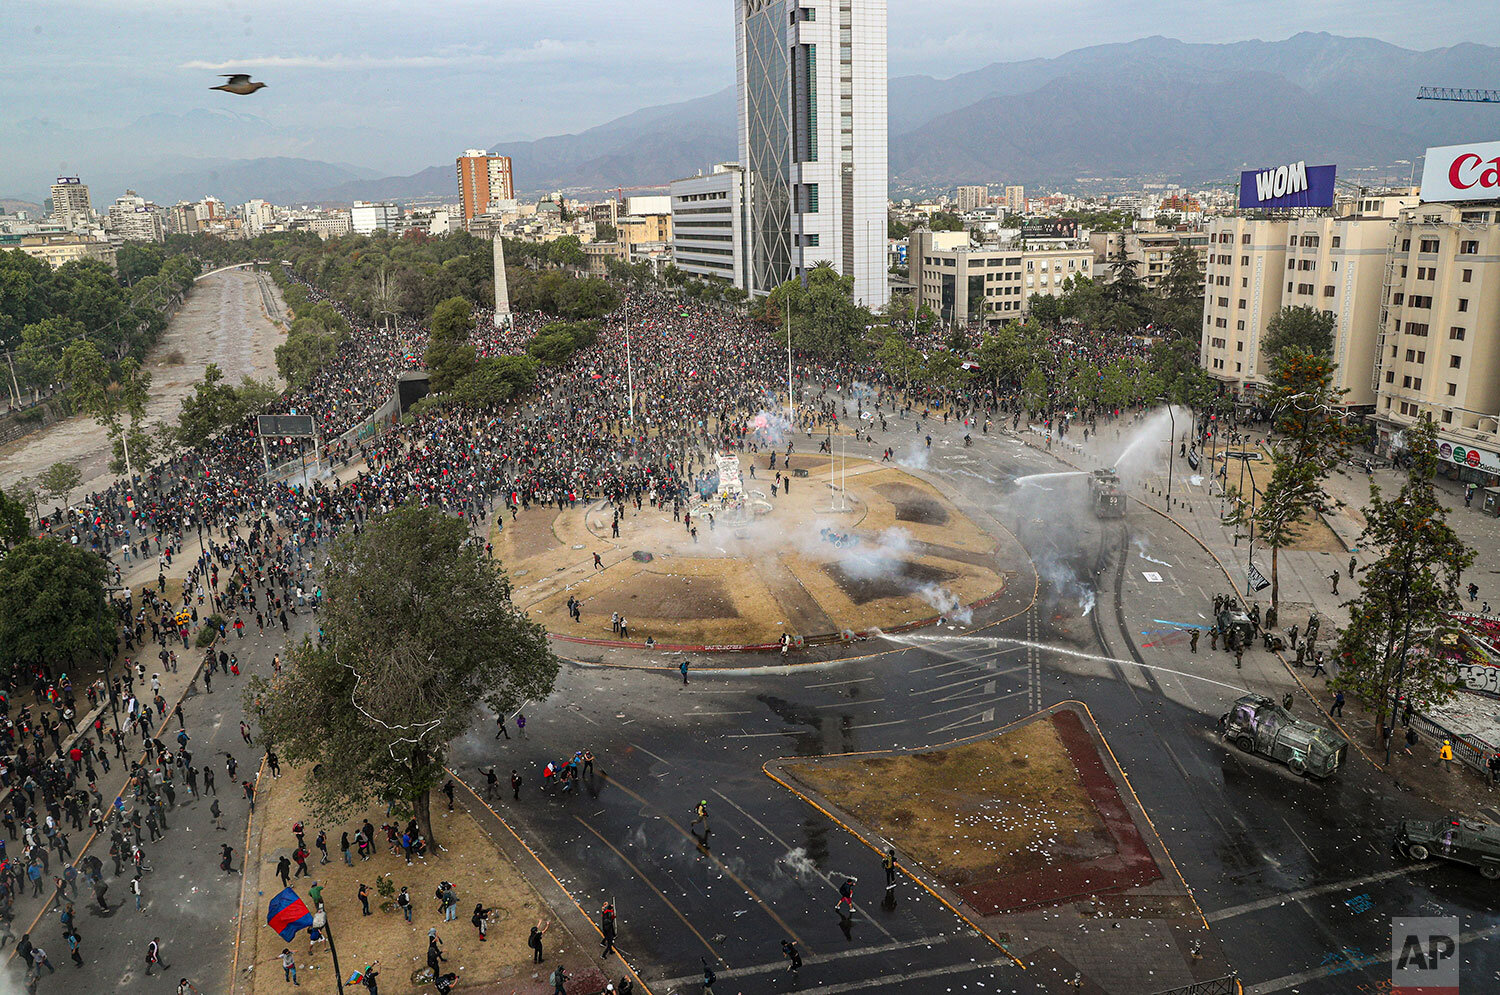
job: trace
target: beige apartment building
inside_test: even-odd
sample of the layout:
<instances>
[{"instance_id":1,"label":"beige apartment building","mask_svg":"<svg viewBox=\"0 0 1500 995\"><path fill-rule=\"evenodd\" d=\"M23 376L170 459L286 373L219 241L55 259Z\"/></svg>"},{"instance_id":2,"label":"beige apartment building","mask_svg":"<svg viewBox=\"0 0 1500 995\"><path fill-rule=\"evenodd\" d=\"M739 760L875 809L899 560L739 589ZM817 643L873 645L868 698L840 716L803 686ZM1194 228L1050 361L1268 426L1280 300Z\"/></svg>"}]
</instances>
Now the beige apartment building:
<instances>
[{"instance_id":1,"label":"beige apartment building","mask_svg":"<svg viewBox=\"0 0 1500 995\"><path fill-rule=\"evenodd\" d=\"M1117 256L1123 241L1127 257L1135 261L1137 274L1144 286L1153 291L1159 290L1170 267L1170 257L1179 246L1187 246L1195 252L1200 272L1204 270L1209 252L1207 233L1202 231L1184 231L1130 232L1093 232L1090 236L1096 278L1111 280L1115 277L1114 268L1110 261Z\"/></svg>"},{"instance_id":2,"label":"beige apartment building","mask_svg":"<svg viewBox=\"0 0 1500 995\"><path fill-rule=\"evenodd\" d=\"M672 216L669 212L664 214L647 214L619 216L615 224L620 242L627 247L645 243L671 243L673 235Z\"/></svg>"},{"instance_id":3,"label":"beige apartment building","mask_svg":"<svg viewBox=\"0 0 1500 995\"><path fill-rule=\"evenodd\" d=\"M989 199L989 191L987 186L979 185L966 185L957 187L956 196L956 208L961 213L966 213L978 210L987 206Z\"/></svg>"},{"instance_id":4,"label":"beige apartment building","mask_svg":"<svg viewBox=\"0 0 1500 995\"><path fill-rule=\"evenodd\" d=\"M1201 359L1206 371L1242 396L1253 397L1267 386L1271 357L1264 352L1264 339L1269 323L1283 307L1312 307L1333 317L1333 357L1338 366L1334 386L1347 391L1343 401L1349 408L1370 410L1376 402L1372 376L1387 255L1397 211L1413 197L1372 195L1341 204L1334 215L1313 215L1272 220L1220 217L1209 221L1204 320Z\"/></svg>"},{"instance_id":5,"label":"beige apartment building","mask_svg":"<svg viewBox=\"0 0 1500 995\"><path fill-rule=\"evenodd\" d=\"M24 253L44 261L53 269L76 260L94 259L104 263L113 271L116 266L116 245L110 242L71 232L50 232L23 236L18 248Z\"/></svg>"},{"instance_id":6,"label":"beige apartment building","mask_svg":"<svg viewBox=\"0 0 1500 995\"><path fill-rule=\"evenodd\" d=\"M1372 375L1378 393L1375 414L1379 444L1383 449L1399 442L1400 431L1420 418L1429 418L1439 431L1439 454L1450 475L1487 486L1500 484L1500 303L1500 203L1421 204L1404 209L1393 225Z\"/></svg>"},{"instance_id":7,"label":"beige apartment building","mask_svg":"<svg viewBox=\"0 0 1500 995\"><path fill-rule=\"evenodd\" d=\"M1092 250L1086 240L1060 240L977 247L971 246L967 232L933 232L921 229L911 232L908 249L908 266L916 306L927 306L946 323L982 322L998 325L1013 319L1024 319L1029 312L1031 299L1038 295L1061 296L1069 276L1089 276L1092 271Z\"/></svg>"}]
</instances>

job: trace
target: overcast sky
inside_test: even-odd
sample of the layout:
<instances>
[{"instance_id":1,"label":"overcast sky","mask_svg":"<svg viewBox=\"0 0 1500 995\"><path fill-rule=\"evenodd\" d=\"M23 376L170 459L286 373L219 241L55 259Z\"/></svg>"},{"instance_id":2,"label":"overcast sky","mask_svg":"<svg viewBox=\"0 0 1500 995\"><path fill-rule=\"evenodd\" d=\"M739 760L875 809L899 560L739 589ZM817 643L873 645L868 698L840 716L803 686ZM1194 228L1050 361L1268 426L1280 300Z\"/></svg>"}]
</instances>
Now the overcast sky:
<instances>
[{"instance_id":1,"label":"overcast sky","mask_svg":"<svg viewBox=\"0 0 1500 995\"><path fill-rule=\"evenodd\" d=\"M639 107L706 94L733 82L732 1L720 0L264 0L227 5L203 0L4 0L6 34L0 66L0 140L36 133L120 128L143 116L225 108L265 120L201 155L287 154L288 134L298 135L295 154L404 173L444 160L466 146L580 130ZM1158 34L1199 42L1284 38L1304 29L1371 36L1412 48L1440 47L1463 41L1500 42L1500 3L1471 0L916 0L890 0L890 72L949 76L996 61L1054 56L1073 48ZM271 85L247 99L210 91L216 72L250 71ZM258 129L277 132L256 149ZM156 142L159 133L146 126L143 141ZM90 137L68 138L81 147Z\"/></svg>"}]
</instances>

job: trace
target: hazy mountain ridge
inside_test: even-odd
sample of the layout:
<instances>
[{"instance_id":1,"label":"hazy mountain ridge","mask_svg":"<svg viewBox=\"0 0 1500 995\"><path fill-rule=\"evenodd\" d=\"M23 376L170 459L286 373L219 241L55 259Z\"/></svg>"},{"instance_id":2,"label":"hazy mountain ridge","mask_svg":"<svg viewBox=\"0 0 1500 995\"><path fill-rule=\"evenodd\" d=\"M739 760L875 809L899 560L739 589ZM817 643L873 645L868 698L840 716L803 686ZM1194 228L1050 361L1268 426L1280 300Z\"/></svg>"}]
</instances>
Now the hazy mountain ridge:
<instances>
[{"instance_id":1,"label":"hazy mountain ridge","mask_svg":"<svg viewBox=\"0 0 1500 995\"><path fill-rule=\"evenodd\" d=\"M1000 181L1064 186L1081 176L1161 176L1193 183L1228 182L1240 168L1304 158L1353 166L1414 160L1426 146L1487 138L1497 132L1493 106L1415 101L1417 85L1493 86L1500 48L1472 43L1418 52L1373 39L1304 32L1283 40L1196 44L1158 36L1073 50L1055 58L996 63L940 81L930 76L897 76L889 82L891 186L895 187ZM251 114L196 112L178 119L139 123L135 131L169 133L183 146L204 147L245 133L267 148L263 157L188 163L175 148L150 149L161 157L118 181L119 167L95 174L82 162L75 171L87 176L104 204L127 185L162 203L212 193L232 202L255 196L286 202L457 196L452 160L405 176L376 176L367 168L318 161L307 154L307 136L288 133ZM738 157L733 87L692 100L644 108L578 133L490 146L513 157L518 194L659 185ZM132 128L94 138L120 141ZM14 195L36 201L44 191L27 190Z\"/></svg>"}]
</instances>

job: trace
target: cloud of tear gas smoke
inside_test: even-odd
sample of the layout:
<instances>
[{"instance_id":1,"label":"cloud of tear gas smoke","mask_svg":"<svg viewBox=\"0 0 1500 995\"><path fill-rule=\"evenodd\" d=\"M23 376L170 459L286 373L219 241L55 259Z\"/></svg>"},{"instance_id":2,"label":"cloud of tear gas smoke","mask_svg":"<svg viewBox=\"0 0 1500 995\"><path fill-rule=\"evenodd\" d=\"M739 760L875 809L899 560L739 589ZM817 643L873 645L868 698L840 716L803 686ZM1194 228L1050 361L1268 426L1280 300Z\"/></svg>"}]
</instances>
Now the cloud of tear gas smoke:
<instances>
[{"instance_id":1,"label":"cloud of tear gas smoke","mask_svg":"<svg viewBox=\"0 0 1500 995\"><path fill-rule=\"evenodd\" d=\"M1147 551L1148 545L1146 538L1142 536L1136 536L1133 540L1140 558L1148 562L1168 567L1173 567L1171 563L1157 559L1149 555Z\"/></svg>"},{"instance_id":2,"label":"cloud of tear gas smoke","mask_svg":"<svg viewBox=\"0 0 1500 995\"><path fill-rule=\"evenodd\" d=\"M966 625L972 623L972 612L960 602L957 596L947 589L939 585L928 583L915 588L914 592L930 605L937 609L942 616L950 621Z\"/></svg>"},{"instance_id":3,"label":"cloud of tear gas smoke","mask_svg":"<svg viewBox=\"0 0 1500 995\"><path fill-rule=\"evenodd\" d=\"M818 871L815 863L808 855L805 847L797 847L785 854L780 861L790 874L800 881L805 881L817 875Z\"/></svg>"},{"instance_id":4,"label":"cloud of tear gas smoke","mask_svg":"<svg viewBox=\"0 0 1500 995\"><path fill-rule=\"evenodd\" d=\"M746 427L755 442L760 445L778 447L784 444L791 434L793 427L789 419L783 414L763 407L758 413L746 420Z\"/></svg>"},{"instance_id":5,"label":"cloud of tear gas smoke","mask_svg":"<svg viewBox=\"0 0 1500 995\"><path fill-rule=\"evenodd\" d=\"M912 443L907 446L895 446L897 452L895 462L900 466L910 469L926 469L929 465L930 453L920 435L914 435Z\"/></svg>"}]
</instances>

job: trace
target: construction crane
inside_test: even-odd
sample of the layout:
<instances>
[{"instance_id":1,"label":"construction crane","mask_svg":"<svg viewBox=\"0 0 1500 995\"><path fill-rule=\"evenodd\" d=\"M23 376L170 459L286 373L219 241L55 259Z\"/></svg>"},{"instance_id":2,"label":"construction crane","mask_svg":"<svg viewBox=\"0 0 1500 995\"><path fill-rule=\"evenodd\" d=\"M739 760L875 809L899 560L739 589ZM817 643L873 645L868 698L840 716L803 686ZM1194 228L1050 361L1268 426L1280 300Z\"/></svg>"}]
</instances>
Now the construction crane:
<instances>
[{"instance_id":1,"label":"construction crane","mask_svg":"<svg viewBox=\"0 0 1500 995\"><path fill-rule=\"evenodd\" d=\"M1500 103L1500 90L1421 86L1416 99L1465 102Z\"/></svg>"}]
</instances>

